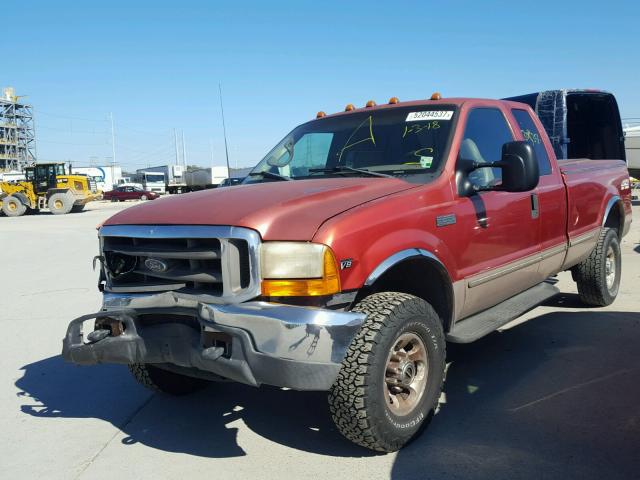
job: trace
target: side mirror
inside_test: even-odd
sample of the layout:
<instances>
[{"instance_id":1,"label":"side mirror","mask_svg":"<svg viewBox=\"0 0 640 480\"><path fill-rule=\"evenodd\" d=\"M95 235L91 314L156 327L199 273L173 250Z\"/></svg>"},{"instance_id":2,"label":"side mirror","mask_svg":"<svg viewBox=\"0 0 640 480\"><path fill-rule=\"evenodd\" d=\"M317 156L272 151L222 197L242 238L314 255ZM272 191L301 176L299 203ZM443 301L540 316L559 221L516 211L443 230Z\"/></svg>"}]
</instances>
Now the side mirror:
<instances>
[{"instance_id":1,"label":"side mirror","mask_svg":"<svg viewBox=\"0 0 640 480\"><path fill-rule=\"evenodd\" d=\"M535 152L531 144L525 141L513 141L504 144L502 148L502 157L500 161L494 162L479 162L463 158L458 159L456 171L456 181L460 196L468 196L481 191L496 191L523 192L533 190L539 182L539 169ZM500 168L502 173L501 184L478 187L469 180L469 173L482 168Z\"/></svg>"},{"instance_id":2,"label":"side mirror","mask_svg":"<svg viewBox=\"0 0 640 480\"><path fill-rule=\"evenodd\" d=\"M503 144L502 153L502 158L499 165L502 169L502 182L500 186L501 190L512 192L521 192L533 190L538 185L539 179L539 167L535 152L531 144L525 141L514 141Z\"/></svg>"}]
</instances>

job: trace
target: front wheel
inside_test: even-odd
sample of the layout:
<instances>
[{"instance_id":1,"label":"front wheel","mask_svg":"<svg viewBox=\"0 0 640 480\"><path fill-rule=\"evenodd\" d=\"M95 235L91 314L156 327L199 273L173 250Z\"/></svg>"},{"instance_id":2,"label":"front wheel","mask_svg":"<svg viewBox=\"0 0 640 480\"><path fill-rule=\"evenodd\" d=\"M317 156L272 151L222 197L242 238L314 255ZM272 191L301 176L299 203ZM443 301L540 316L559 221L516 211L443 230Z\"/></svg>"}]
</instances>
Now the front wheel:
<instances>
[{"instance_id":1,"label":"front wheel","mask_svg":"<svg viewBox=\"0 0 640 480\"><path fill-rule=\"evenodd\" d=\"M610 228L603 228L596 246L588 257L572 269L572 273L577 285L580 298L585 304L596 306L606 306L611 304L617 296L619 289L621 273L621 253L618 236L615 230Z\"/></svg>"},{"instance_id":2,"label":"front wheel","mask_svg":"<svg viewBox=\"0 0 640 480\"><path fill-rule=\"evenodd\" d=\"M148 199L149 198L145 195L142 195L140 198L141 201L147 201Z\"/></svg>"},{"instance_id":3,"label":"front wheel","mask_svg":"<svg viewBox=\"0 0 640 480\"><path fill-rule=\"evenodd\" d=\"M22 202L20 198L11 195L4 198L2 202L2 210L5 215L9 217L16 217L24 215L26 213L27 209L26 205Z\"/></svg>"},{"instance_id":4,"label":"front wheel","mask_svg":"<svg viewBox=\"0 0 640 480\"><path fill-rule=\"evenodd\" d=\"M357 444L376 451L389 452L396 451L411 440L427 424L434 412L444 383L446 346L441 320L432 307L422 299L409 294L393 292L383 292L370 295L360 302L352 311L364 313L368 316L348 349L341 369L329 395L329 404L333 420L340 432L347 438Z\"/></svg>"}]
</instances>

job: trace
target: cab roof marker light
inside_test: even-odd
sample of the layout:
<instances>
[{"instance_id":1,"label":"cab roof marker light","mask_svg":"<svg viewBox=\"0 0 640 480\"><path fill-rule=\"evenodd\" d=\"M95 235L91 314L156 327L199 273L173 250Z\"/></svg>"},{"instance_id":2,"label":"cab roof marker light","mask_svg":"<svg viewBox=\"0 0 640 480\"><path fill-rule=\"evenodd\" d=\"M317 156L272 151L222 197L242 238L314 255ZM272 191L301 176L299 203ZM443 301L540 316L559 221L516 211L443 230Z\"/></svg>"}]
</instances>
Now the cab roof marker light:
<instances>
[{"instance_id":1,"label":"cab roof marker light","mask_svg":"<svg viewBox=\"0 0 640 480\"><path fill-rule=\"evenodd\" d=\"M431 95L430 100L440 100L442 97L440 93L439 92L435 92Z\"/></svg>"},{"instance_id":2,"label":"cab roof marker light","mask_svg":"<svg viewBox=\"0 0 640 480\"><path fill-rule=\"evenodd\" d=\"M388 104L395 104L399 103L399 98L394 96L390 98Z\"/></svg>"},{"instance_id":3,"label":"cab roof marker light","mask_svg":"<svg viewBox=\"0 0 640 480\"><path fill-rule=\"evenodd\" d=\"M347 104L344 111L347 112L355 110L355 106L353 104L349 103L350 104Z\"/></svg>"},{"instance_id":4,"label":"cab roof marker light","mask_svg":"<svg viewBox=\"0 0 640 480\"><path fill-rule=\"evenodd\" d=\"M376 102L374 100L370 100L365 104L366 108L376 107Z\"/></svg>"},{"instance_id":5,"label":"cab roof marker light","mask_svg":"<svg viewBox=\"0 0 640 480\"><path fill-rule=\"evenodd\" d=\"M317 119L325 117L326 115L324 111L319 111L316 116Z\"/></svg>"}]
</instances>

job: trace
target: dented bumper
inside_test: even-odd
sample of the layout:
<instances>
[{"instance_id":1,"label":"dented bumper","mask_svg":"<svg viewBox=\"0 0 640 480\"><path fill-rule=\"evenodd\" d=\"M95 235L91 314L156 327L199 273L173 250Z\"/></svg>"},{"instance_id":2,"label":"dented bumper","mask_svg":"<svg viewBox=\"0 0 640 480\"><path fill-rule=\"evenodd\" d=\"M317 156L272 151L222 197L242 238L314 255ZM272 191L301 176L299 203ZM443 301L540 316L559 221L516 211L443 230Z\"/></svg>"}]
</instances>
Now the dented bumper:
<instances>
[{"instance_id":1,"label":"dented bumper","mask_svg":"<svg viewBox=\"0 0 640 480\"><path fill-rule=\"evenodd\" d=\"M363 314L324 309L300 307L262 302L252 302L230 305L195 303L192 308L176 305L157 308L150 305L168 303L166 294L160 294L153 302L150 295L115 296L105 303L108 310L76 318L70 324L63 342L63 355L66 360L83 365L102 363L148 363L193 370L197 373L204 372L254 386L265 384L301 390L328 390L335 380L348 347L365 318ZM93 341L88 341L87 336L90 332L83 332L83 325L94 319L98 329L103 325L119 325L102 336L92 336Z\"/></svg>"}]
</instances>

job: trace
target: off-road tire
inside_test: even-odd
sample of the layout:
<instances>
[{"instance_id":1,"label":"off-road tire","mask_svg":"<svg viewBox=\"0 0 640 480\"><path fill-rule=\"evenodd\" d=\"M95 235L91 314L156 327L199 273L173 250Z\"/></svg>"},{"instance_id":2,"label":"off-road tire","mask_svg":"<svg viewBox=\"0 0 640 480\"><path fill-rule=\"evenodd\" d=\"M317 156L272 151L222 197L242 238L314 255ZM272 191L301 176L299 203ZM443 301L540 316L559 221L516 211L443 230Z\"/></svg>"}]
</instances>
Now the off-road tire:
<instances>
[{"instance_id":1,"label":"off-road tire","mask_svg":"<svg viewBox=\"0 0 640 480\"><path fill-rule=\"evenodd\" d=\"M389 452L398 450L418 434L429 422L436 408L444 384L446 344L441 320L430 304L416 296L395 292L383 292L370 295L357 304L353 311L364 313L368 316L349 347L338 376L329 393L329 406L334 423L343 436L357 444L374 451ZM400 336L406 333L416 334L424 344L428 359L428 375L423 395L411 412L403 416L396 416L387 405L389 397L385 390L385 374L388 356Z\"/></svg>"},{"instance_id":2,"label":"off-road tire","mask_svg":"<svg viewBox=\"0 0 640 480\"><path fill-rule=\"evenodd\" d=\"M72 213L78 213L83 211L86 205L87 204L82 204L78 205L74 205L71 210Z\"/></svg>"},{"instance_id":3,"label":"off-road tire","mask_svg":"<svg viewBox=\"0 0 640 480\"><path fill-rule=\"evenodd\" d=\"M11 195L10 196L4 197L2 201L2 210L5 215L9 217L17 217L21 216L25 214L27 210L27 206L23 203L21 199L15 196Z\"/></svg>"},{"instance_id":4,"label":"off-road tire","mask_svg":"<svg viewBox=\"0 0 640 480\"><path fill-rule=\"evenodd\" d=\"M594 306L606 306L611 304L618 294L621 274L621 253L618 236L615 230L610 228L603 228L596 246L587 258L572 269L572 275L577 284L579 296L583 303ZM611 286L607 286L607 256L609 251L613 252L615 268L615 278Z\"/></svg>"},{"instance_id":5,"label":"off-road tire","mask_svg":"<svg viewBox=\"0 0 640 480\"><path fill-rule=\"evenodd\" d=\"M191 377L164 370L149 364L129 364L128 367L135 379L144 386L151 390L165 393L173 395L185 395L196 391L204 387L210 383L205 380Z\"/></svg>"},{"instance_id":6,"label":"off-road tire","mask_svg":"<svg viewBox=\"0 0 640 480\"><path fill-rule=\"evenodd\" d=\"M74 200L69 194L65 193L54 193L49 199L47 204L49 209L52 214L57 215L68 214L72 209L74 205Z\"/></svg>"}]
</instances>

